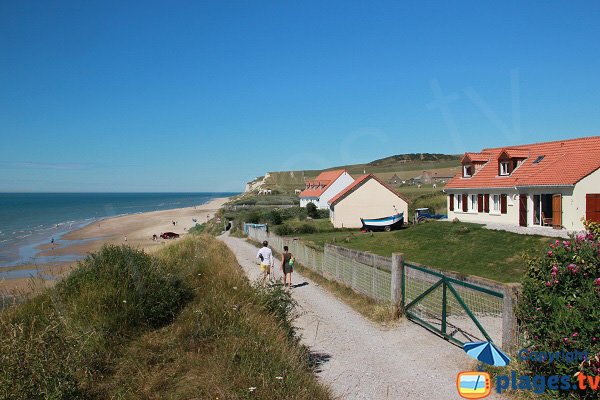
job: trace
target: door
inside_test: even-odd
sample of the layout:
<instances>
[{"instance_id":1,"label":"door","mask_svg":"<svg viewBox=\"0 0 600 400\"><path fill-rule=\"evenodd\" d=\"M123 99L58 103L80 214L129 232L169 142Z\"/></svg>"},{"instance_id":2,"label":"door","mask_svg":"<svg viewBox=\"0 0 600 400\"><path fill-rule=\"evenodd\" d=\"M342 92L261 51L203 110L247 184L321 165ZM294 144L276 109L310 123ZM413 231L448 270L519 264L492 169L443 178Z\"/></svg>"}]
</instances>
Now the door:
<instances>
[{"instance_id":1,"label":"door","mask_svg":"<svg viewBox=\"0 0 600 400\"><path fill-rule=\"evenodd\" d=\"M586 197L586 217L585 215L586 220L597 222L600 222L600 194L587 194Z\"/></svg>"},{"instance_id":2,"label":"door","mask_svg":"<svg viewBox=\"0 0 600 400\"><path fill-rule=\"evenodd\" d=\"M555 229L562 229L562 194L554 194L552 198L552 224Z\"/></svg>"},{"instance_id":3,"label":"door","mask_svg":"<svg viewBox=\"0 0 600 400\"><path fill-rule=\"evenodd\" d=\"M519 197L519 225L522 226L527 226L527 195L523 194L522 193Z\"/></svg>"},{"instance_id":4,"label":"door","mask_svg":"<svg viewBox=\"0 0 600 400\"><path fill-rule=\"evenodd\" d=\"M534 195L533 198L533 203L534 207L533 214L533 225L542 225L541 220L541 196L539 195Z\"/></svg>"}]
</instances>

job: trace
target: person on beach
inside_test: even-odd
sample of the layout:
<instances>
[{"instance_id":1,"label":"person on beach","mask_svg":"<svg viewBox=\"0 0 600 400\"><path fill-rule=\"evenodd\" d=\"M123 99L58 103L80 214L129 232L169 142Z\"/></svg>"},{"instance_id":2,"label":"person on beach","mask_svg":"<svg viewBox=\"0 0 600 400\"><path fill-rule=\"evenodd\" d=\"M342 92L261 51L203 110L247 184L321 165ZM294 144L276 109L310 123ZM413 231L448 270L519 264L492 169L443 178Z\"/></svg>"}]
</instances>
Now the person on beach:
<instances>
[{"instance_id":1,"label":"person on beach","mask_svg":"<svg viewBox=\"0 0 600 400\"><path fill-rule=\"evenodd\" d=\"M281 270L283 274L284 287L287 286L291 287L292 285L293 260L293 255L287 250L289 250L288 246L283 246L284 252L282 253L281 266Z\"/></svg>"},{"instance_id":2,"label":"person on beach","mask_svg":"<svg viewBox=\"0 0 600 400\"><path fill-rule=\"evenodd\" d=\"M262 279L265 280L267 279L270 280L272 279L271 275L271 271L274 265L272 250L268 246L268 242L264 240L263 246L258 252L256 257L261 260L260 264L260 268L262 275L263 273Z\"/></svg>"}]
</instances>

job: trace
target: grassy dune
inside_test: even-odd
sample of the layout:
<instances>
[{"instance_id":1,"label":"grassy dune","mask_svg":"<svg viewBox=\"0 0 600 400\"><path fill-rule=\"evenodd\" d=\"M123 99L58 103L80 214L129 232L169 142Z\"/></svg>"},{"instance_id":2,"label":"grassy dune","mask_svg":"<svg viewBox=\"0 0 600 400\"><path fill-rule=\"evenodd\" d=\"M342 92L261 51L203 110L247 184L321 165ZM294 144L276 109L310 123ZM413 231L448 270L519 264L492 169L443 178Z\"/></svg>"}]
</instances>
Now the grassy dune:
<instances>
[{"instance_id":1,"label":"grassy dune","mask_svg":"<svg viewBox=\"0 0 600 400\"><path fill-rule=\"evenodd\" d=\"M97 398L136 399L141 398L186 399L192 398L251 399L322 399L331 398L328 390L317 382L308 363L308 354L297 344L291 324L293 316L293 301L283 290L252 287L239 269L234 256L223 244L206 235L182 239L153 257L127 247L106 247L84 260L77 270L55 287L0 313L0 399L66 398Z\"/></svg>"}]
</instances>

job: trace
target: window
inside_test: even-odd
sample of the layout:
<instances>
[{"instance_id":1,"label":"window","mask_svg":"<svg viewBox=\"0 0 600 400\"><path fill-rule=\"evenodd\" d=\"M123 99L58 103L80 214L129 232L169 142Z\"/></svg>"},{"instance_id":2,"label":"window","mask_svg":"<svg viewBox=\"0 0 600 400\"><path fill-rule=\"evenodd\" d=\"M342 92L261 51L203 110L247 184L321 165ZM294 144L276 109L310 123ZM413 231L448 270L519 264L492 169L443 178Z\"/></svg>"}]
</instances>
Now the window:
<instances>
[{"instance_id":1,"label":"window","mask_svg":"<svg viewBox=\"0 0 600 400\"><path fill-rule=\"evenodd\" d=\"M500 175L504 176L509 175L509 162L507 161L501 161L500 164Z\"/></svg>"},{"instance_id":2,"label":"window","mask_svg":"<svg viewBox=\"0 0 600 400\"><path fill-rule=\"evenodd\" d=\"M492 211L497 212L499 211L500 205L500 196L496 194L494 195L493 196L493 204Z\"/></svg>"},{"instance_id":3,"label":"window","mask_svg":"<svg viewBox=\"0 0 600 400\"><path fill-rule=\"evenodd\" d=\"M472 165L464 165L463 168L463 177L471 177L472 175Z\"/></svg>"},{"instance_id":4,"label":"window","mask_svg":"<svg viewBox=\"0 0 600 400\"><path fill-rule=\"evenodd\" d=\"M533 164L537 164L541 162L544 159L545 155L541 155L537 157L533 162Z\"/></svg>"},{"instance_id":5,"label":"window","mask_svg":"<svg viewBox=\"0 0 600 400\"><path fill-rule=\"evenodd\" d=\"M470 211L477 211L477 196L476 194L472 194L471 196L470 194L470 200L471 198L470 205Z\"/></svg>"},{"instance_id":6,"label":"window","mask_svg":"<svg viewBox=\"0 0 600 400\"><path fill-rule=\"evenodd\" d=\"M462 210L462 196L460 194L456 194L457 211L458 210Z\"/></svg>"}]
</instances>

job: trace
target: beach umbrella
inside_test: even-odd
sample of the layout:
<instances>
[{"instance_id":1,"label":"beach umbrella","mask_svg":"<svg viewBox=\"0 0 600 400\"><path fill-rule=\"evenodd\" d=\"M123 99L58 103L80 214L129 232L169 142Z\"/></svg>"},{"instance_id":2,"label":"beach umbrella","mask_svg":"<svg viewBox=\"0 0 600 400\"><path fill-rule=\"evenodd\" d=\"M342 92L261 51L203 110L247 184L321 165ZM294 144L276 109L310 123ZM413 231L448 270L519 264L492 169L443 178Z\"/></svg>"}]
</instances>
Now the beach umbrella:
<instances>
[{"instance_id":1,"label":"beach umbrella","mask_svg":"<svg viewBox=\"0 0 600 400\"><path fill-rule=\"evenodd\" d=\"M491 342L469 342L464 344L463 349L468 355L484 363L494 366L507 366L510 362L510 358Z\"/></svg>"}]
</instances>

